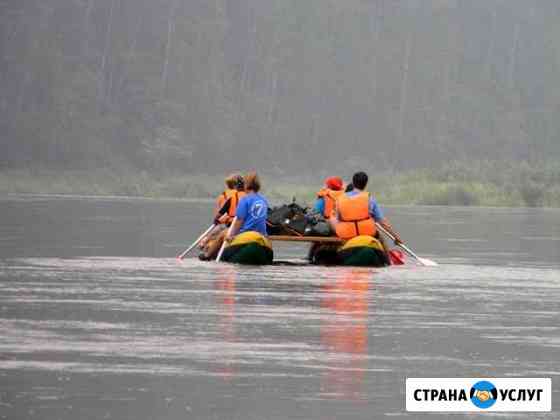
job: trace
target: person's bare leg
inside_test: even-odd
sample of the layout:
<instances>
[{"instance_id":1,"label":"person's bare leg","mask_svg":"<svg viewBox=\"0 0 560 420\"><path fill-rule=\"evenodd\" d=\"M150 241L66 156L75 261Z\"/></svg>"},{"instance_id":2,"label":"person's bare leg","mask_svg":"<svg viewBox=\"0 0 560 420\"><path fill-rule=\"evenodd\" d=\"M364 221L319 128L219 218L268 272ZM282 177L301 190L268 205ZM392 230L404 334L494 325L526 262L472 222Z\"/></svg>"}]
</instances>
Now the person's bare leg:
<instances>
[{"instance_id":1,"label":"person's bare leg","mask_svg":"<svg viewBox=\"0 0 560 420\"><path fill-rule=\"evenodd\" d=\"M204 252L204 259L208 260L215 259L224 240L228 230L222 230L215 238L208 242L206 249Z\"/></svg>"},{"instance_id":2,"label":"person's bare leg","mask_svg":"<svg viewBox=\"0 0 560 420\"><path fill-rule=\"evenodd\" d=\"M338 236L336 234L336 227L337 221L335 217L330 217L332 218L327 219L327 221L332 231L334 236Z\"/></svg>"},{"instance_id":3,"label":"person's bare leg","mask_svg":"<svg viewBox=\"0 0 560 420\"><path fill-rule=\"evenodd\" d=\"M224 229L224 225L216 225L209 233L209 234L204 237L198 245L200 249L205 249L210 241L215 239L218 234Z\"/></svg>"}]
</instances>

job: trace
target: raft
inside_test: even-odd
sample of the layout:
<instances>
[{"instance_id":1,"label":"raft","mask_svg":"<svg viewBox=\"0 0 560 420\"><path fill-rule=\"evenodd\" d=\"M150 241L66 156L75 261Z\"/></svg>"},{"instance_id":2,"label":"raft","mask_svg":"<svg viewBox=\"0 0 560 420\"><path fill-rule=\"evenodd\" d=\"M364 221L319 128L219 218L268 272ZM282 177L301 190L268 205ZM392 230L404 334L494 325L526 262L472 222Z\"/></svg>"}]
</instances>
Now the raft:
<instances>
[{"instance_id":1,"label":"raft","mask_svg":"<svg viewBox=\"0 0 560 420\"><path fill-rule=\"evenodd\" d=\"M337 250L337 259L340 264L346 266L359 266L382 267L390 265L385 249L379 240L370 236L362 235L349 240Z\"/></svg>"},{"instance_id":2,"label":"raft","mask_svg":"<svg viewBox=\"0 0 560 420\"><path fill-rule=\"evenodd\" d=\"M312 264L323 265L382 267L391 265L384 248L379 240L370 236L362 235L346 241L336 237L314 237L270 236L269 239L274 240L296 242L312 242L313 244L310 249L308 258Z\"/></svg>"},{"instance_id":3,"label":"raft","mask_svg":"<svg viewBox=\"0 0 560 420\"><path fill-rule=\"evenodd\" d=\"M272 264L273 258L273 252L271 244L269 240L258 232L248 231L235 236L233 240L224 250L221 260L226 262L250 265L263 265Z\"/></svg>"}]
</instances>

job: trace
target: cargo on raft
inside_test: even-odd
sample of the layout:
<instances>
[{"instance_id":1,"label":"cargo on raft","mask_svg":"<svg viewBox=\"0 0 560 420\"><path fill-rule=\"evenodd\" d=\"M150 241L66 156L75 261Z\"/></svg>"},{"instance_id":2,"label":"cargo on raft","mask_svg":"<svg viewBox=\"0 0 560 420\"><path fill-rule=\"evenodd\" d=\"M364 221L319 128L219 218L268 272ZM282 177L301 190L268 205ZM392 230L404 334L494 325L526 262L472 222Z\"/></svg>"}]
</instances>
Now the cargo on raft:
<instances>
[{"instance_id":1,"label":"cargo on raft","mask_svg":"<svg viewBox=\"0 0 560 420\"><path fill-rule=\"evenodd\" d=\"M271 241L306 242L311 242L312 244L309 254L309 260L312 264L327 265L381 267L404 264L402 252L392 250L387 253L378 239L370 236L359 236L346 241L336 237L317 237L303 236L273 235L266 237L256 232L245 232L237 235L234 239L224 250L222 261L233 263L255 265L262 265L273 264L273 251Z\"/></svg>"}]
</instances>

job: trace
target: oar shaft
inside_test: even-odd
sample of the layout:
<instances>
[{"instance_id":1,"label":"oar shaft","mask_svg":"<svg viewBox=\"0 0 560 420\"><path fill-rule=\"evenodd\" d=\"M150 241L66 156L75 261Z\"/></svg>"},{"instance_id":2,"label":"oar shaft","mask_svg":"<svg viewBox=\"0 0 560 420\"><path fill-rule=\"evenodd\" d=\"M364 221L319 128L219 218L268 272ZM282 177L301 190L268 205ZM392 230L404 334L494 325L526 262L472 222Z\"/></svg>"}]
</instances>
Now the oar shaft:
<instances>
[{"instance_id":1,"label":"oar shaft","mask_svg":"<svg viewBox=\"0 0 560 420\"><path fill-rule=\"evenodd\" d=\"M223 242L220 249L218 254L216 258L216 260L218 263L221 259L221 258L226 246L226 238L230 236L230 235L237 220L237 217L234 217L228 230L227 233L226 237Z\"/></svg>"},{"instance_id":2,"label":"oar shaft","mask_svg":"<svg viewBox=\"0 0 560 420\"><path fill-rule=\"evenodd\" d=\"M182 259L207 235L216 225L212 224L208 229L199 236L193 244L182 253L178 256L178 259Z\"/></svg>"},{"instance_id":3,"label":"oar shaft","mask_svg":"<svg viewBox=\"0 0 560 420\"><path fill-rule=\"evenodd\" d=\"M400 243L397 245L399 246L412 256L418 260L422 259L409 248L404 244Z\"/></svg>"},{"instance_id":4,"label":"oar shaft","mask_svg":"<svg viewBox=\"0 0 560 420\"><path fill-rule=\"evenodd\" d=\"M405 250L410 255L419 261L423 260L417 255L409 248L404 244L399 242L398 246ZM395 240L395 236L390 233L382 226L378 223L376 223L377 226L379 230L389 237L390 239Z\"/></svg>"},{"instance_id":5,"label":"oar shaft","mask_svg":"<svg viewBox=\"0 0 560 420\"><path fill-rule=\"evenodd\" d=\"M213 223L205 232L201 234L193 244L186 250L177 257L179 259L183 259L206 235L210 233L213 228L217 225L217 223ZM217 213L217 217L219 217L225 213L229 207L230 203L231 205L231 197L224 202L224 203Z\"/></svg>"}]
</instances>

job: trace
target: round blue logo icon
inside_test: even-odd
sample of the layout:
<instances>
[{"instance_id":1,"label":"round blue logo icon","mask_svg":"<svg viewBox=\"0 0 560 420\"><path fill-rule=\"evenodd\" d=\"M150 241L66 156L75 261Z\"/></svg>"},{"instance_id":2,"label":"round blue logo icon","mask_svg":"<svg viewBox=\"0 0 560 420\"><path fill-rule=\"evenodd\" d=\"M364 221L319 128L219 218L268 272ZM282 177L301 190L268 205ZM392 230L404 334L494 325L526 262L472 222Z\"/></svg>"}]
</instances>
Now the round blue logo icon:
<instances>
[{"instance_id":1,"label":"round blue logo icon","mask_svg":"<svg viewBox=\"0 0 560 420\"><path fill-rule=\"evenodd\" d=\"M251 214L253 218L258 219L264 217L266 214L266 207L263 201L256 201L250 209Z\"/></svg>"},{"instance_id":2,"label":"round blue logo icon","mask_svg":"<svg viewBox=\"0 0 560 420\"><path fill-rule=\"evenodd\" d=\"M470 398L472 403L477 407L482 409L486 409L492 406L496 401L498 396L498 392L495 386L491 383L487 381L479 381L472 386L470 392Z\"/></svg>"}]
</instances>

